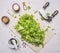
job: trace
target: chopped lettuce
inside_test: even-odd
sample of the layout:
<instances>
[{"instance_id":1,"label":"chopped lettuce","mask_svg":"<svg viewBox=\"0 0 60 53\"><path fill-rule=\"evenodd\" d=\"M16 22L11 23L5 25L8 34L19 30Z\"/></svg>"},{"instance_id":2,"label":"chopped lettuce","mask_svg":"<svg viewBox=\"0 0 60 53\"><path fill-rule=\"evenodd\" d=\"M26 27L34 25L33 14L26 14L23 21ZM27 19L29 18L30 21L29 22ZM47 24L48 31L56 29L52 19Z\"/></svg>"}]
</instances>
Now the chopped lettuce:
<instances>
[{"instance_id":1,"label":"chopped lettuce","mask_svg":"<svg viewBox=\"0 0 60 53\"><path fill-rule=\"evenodd\" d=\"M36 46L43 45L44 37L45 39L45 34L44 30L42 30L39 24L34 20L34 16L33 15L25 14L21 16L18 21L17 25L15 27L16 31L20 33L21 35L21 39L27 41L27 42Z\"/></svg>"}]
</instances>

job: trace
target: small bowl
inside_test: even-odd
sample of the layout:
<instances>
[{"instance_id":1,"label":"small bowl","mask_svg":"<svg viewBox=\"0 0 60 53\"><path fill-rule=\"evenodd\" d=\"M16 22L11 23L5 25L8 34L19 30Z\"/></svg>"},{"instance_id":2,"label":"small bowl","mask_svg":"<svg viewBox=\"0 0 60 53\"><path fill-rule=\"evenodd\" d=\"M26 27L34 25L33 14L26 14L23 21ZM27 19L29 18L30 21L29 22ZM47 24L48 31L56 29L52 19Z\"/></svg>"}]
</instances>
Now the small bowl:
<instances>
[{"instance_id":1,"label":"small bowl","mask_svg":"<svg viewBox=\"0 0 60 53\"><path fill-rule=\"evenodd\" d=\"M9 17L5 16L4 15L1 19L4 24L8 24L10 20Z\"/></svg>"},{"instance_id":2,"label":"small bowl","mask_svg":"<svg viewBox=\"0 0 60 53\"><path fill-rule=\"evenodd\" d=\"M13 45L12 40L15 40L16 41L17 49L19 47L19 43L18 39L14 38L11 38L8 42L8 44L9 48L14 49L15 49L14 44Z\"/></svg>"},{"instance_id":3,"label":"small bowl","mask_svg":"<svg viewBox=\"0 0 60 53\"><path fill-rule=\"evenodd\" d=\"M19 4L15 3L12 5L12 9L16 12L19 12L20 11L20 7Z\"/></svg>"}]
</instances>

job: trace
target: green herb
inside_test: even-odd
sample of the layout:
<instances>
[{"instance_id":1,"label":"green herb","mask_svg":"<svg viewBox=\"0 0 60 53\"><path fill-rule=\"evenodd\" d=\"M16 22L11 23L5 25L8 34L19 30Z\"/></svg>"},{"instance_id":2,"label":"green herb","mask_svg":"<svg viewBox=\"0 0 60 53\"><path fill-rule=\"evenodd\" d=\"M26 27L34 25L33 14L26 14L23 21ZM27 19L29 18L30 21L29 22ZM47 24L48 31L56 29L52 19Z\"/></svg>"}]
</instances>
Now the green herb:
<instances>
[{"instance_id":1,"label":"green herb","mask_svg":"<svg viewBox=\"0 0 60 53\"><path fill-rule=\"evenodd\" d=\"M45 20L42 16L41 19L42 21Z\"/></svg>"},{"instance_id":2,"label":"green herb","mask_svg":"<svg viewBox=\"0 0 60 53\"><path fill-rule=\"evenodd\" d=\"M16 16L13 17L16 18Z\"/></svg>"},{"instance_id":3,"label":"green herb","mask_svg":"<svg viewBox=\"0 0 60 53\"><path fill-rule=\"evenodd\" d=\"M47 16L48 16L51 14L47 13L46 12Z\"/></svg>"},{"instance_id":4,"label":"green herb","mask_svg":"<svg viewBox=\"0 0 60 53\"><path fill-rule=\"evenodd\" d=\"M30 10L32 8L29 6L27 6L27 9Z\"/></svg>"},{"instance_id":5,"label":"green herb","mask_svg":"<svg viewBox=\"0 0 60 53\"><path fill-rule=\"evenodd\" d=\"M16 18L18 16L12 15L12 17Z\"/></svg>"},{"instance_id":6,"label":"green herb","mask_svg":"<svg viewBox=\"0 0 60 53\"><path fill-rule=\"evenodd\" d=\"M24 40L33 45L38 46L41 44L43 46L44 45L43 42L45 38L45 31L41 29L40 25L34 20L34 16L33 15L25 14L21 16L18 21L17 25L15 27L16 31L20 34L21 34L21 39Z\"/></svg>"},{"instance_id":7,"label":"green herb","mask_svg":"<svg viewBox=\"0 0 60 53\"><path fill-rule=\"evenodd\" d=\"M45 32L49 30L47 27L45 30Z\"/></svg>"},{"instance_id":8,"label":"green herb","mask_svg":"<svg viewBox=\"0 0 60 53\"><path fill-rule=\"evenodd\" d=\"M12 16L13 17L14 17L13 13Z\"/></svg>"},{"instance_id":9,"label":"green herb","mask_svg":"<svg viewBox=\"0 0 60 53\"><path fill-rule=\"evenodd\" d=\"M35 13L33 14L35 14L39 11L37 10L33 12Z\"/></svg>"},{"instance_id":10,"label":"green herb","mask_svg":"<svg viewBox=\"0 0 60 53\"><path fill-rule=\"evenodd\" d=\"M45 32L49 30L50 27L51 29L51 26L47 26L47 29L46 27Z\"/></svg>"},{"instance_id":11,"label":"green herb","mask_svg":"<svg viewBox=\"0 0 60 53\"><path fill-rule=\"evenodd\" d=\"M51 28L51 26L46 26L49 28Z\"/></svg>"},{"instance_id":12,"label":"green herb","mask_svg":"<svg viewBox=\"0 0 60 53\"><path fill-rule=\"evenodd\" d=\"M19 15L20 17L20 14Z\"/></svg>"}]
</instances>

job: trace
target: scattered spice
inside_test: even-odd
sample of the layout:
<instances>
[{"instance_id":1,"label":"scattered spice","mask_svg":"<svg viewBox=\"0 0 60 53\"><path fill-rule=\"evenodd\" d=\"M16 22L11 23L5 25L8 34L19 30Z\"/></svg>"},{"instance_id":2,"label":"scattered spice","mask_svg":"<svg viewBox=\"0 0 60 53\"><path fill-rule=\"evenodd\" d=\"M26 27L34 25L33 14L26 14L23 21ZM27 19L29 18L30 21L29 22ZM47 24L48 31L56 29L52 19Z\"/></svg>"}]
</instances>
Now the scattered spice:
<instances>
[{"instance_id":1,"label":"scattered spice","mask_svg":"<svg viewBox=\"0 0 60 53\"><path fill-rule=\"evenodd\" d=\"M56 29L52 29L52 31L54 30Z\"/></svg>"},{"instance_id":2,"label":"scattered spice","mask_svg":"<svg viewBox=\"0 0 60 53\"><path fill-rule=\"evenodd\" d=\"M15 18L18 17L16 15L12 14L11 16Z\"/></svg>"},{"instance_id":3,"label":"scattered spice","mask_svg":"<svg viewBox=\"0 0 60 53\"><path fill-rule=\"evenodd\" d=\"M46 26L49 28L51 28L51 26Z\"/></svg>"},{"instance_id":4,"label":"scattered spice","mask_svg":"<svg viewBox=\"0 0 60 53\"><path fill-rule=\"evenodd\" d=\"M16 16L13 17L16 18Z\"/></svg>"},{"instance_id":5,"label":"scattered spice","mask_svg":"<svg viewBox=\"0 0 60 53\"><path fill-rule=\"evenodd\" d=\"M20 16L20 15L21 14L17 15Z\"/></svg>"},{"instance_id":6,"label":"scattered spice","mask_svg":"<svg viewBox=\"0 0 60 53\"><path fill-rule=\"evenodd\" d=\"M22 45L25 49L26 47L26 43L24 42L23 41Z\"/></svg>"},{"instance_id":7,"label":"scattered spice","mask_svg":"<svg viewBox=\"0 0 60 53\"><path fill-rule=\"evenodd\" d=\"M45 32L49 30L50 27L51 29L51 26L47 26L47 29L46 27Z\"/></svg>"},{"instance_id":8,"label":"scattered spice","mask_svg":"<svg viewBox=\"0 0 60 53\"><path fill-rule=\"evenodd\" d=\"M49 30L47 27L45 30L45 32Z\"/></svg>"}]
</instances>

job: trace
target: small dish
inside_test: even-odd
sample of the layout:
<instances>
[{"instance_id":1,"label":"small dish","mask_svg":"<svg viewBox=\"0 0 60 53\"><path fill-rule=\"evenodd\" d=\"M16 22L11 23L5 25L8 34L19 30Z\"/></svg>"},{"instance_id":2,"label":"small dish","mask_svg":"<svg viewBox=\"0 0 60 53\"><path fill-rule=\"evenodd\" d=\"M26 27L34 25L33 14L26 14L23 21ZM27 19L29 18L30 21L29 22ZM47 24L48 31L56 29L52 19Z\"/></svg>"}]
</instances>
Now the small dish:
<instances>
[{"instance_id":1,"label":"small dish","mask_svg":"<svg viewBox=\"0 0 60 53\"><path fill-rule=\"evenodd\" d=\"M14 49L18 49L19 45L19 43L18 39L14 38L11 38L8 42L8 44L9 48ZM16 45L13 45L15 44L11 41L14 40L15 40Z\"/></svg>"}]
</instances>

